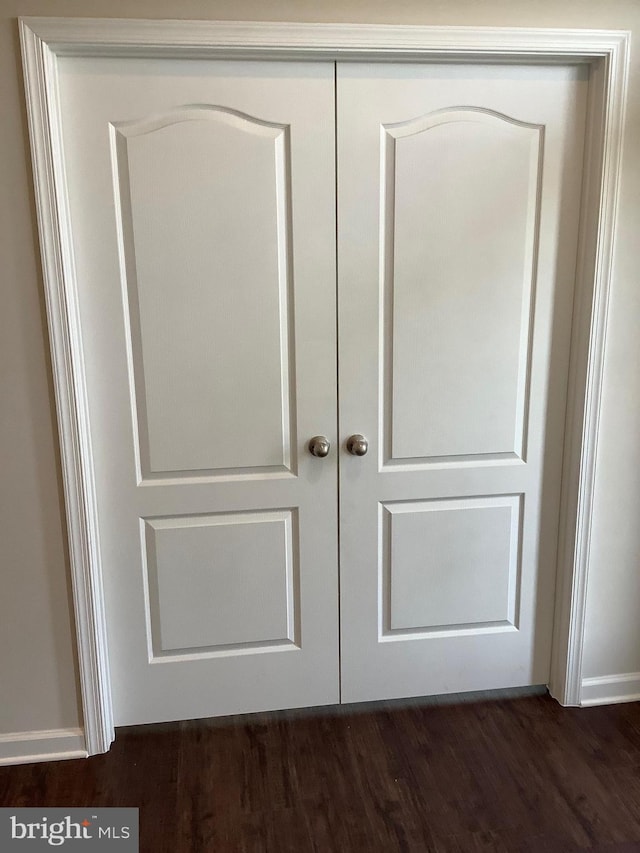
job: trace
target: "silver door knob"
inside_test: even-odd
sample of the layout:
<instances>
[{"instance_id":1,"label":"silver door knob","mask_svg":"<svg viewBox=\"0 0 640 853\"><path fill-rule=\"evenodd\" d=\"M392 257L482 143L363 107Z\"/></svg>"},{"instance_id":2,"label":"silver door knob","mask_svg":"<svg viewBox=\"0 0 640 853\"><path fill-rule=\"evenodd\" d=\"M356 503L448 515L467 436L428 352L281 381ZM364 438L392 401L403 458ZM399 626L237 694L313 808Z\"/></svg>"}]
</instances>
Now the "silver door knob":
<instances>
[{"instance_id":1,"label":"silver door knob","mask_svg":"<svg viewBox=\"0 0 640 853\"><path fill-rule=\"evenodd\" d=\"M354 434L347 439L346 447L349 453L356 456L363 456L367 453L368 447L368 441L362 434Z\"/></svg>"},{"instance_id":2,"label":"silver door knob","mask_svg":"<svg viewBox=\"0 0 640 853\"><path fill-rule=\"evenodd\" d=\"M310 439L309 444L309 451L314 457L324 458L329 454L331 445L329 440L325 436L319 435Z\"/></svg>"}]
</instances>

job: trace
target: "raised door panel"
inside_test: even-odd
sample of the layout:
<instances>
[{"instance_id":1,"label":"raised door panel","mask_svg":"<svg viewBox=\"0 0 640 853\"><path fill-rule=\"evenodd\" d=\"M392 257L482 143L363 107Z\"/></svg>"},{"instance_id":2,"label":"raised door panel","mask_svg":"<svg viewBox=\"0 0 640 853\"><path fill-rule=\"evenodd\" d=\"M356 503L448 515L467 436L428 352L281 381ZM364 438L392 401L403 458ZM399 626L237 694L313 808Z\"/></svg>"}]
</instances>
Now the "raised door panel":
<instances>
[{"instance_id":1,"label":"raised door panel","mask_svg":"<svg viewBox=\"0 0 640 853\"><path fill-rule=\"evenodd\" d=\"M151 519L144 521L144 545L143 566L146 576L148 604L146 613L150 660L213 655L259 648L265 650L300 643L299 606L299 576L296 515L293 511L269 511L261 513L224 513L208 516Z\"/></svg>"},{"instance_id":2,"label":"raised door panel","mask_svg":"<svg viewBox=\"0 0 640 853\"><path fill-rule=\"evenodd\" d=\"M343 435L362 433L370 442L365 457L344 455L340 472L341 672L343 702L445 693L546 683L549 671L564 420L587 87L587 73L575 67L475 65L342 65L338 66L338 156L340 415Z\"/></svg>"},{"instance_id":3,"label":"raised door panel","mask_svg":"<svg viewBox=\"0 0 640 853\"><path fill-rule=\"evenodd\" d=\"M494 497L382 503L383 554L380 597L384 604L380 634L382 640L411 635L446 634L453 636L464 632L496 629L517 630L519 621L519 601L521 496L505 496Z\"/></svg>"},{"instance_id":4,"label":"raised door panel","mask_svg":"<svg viewBox=\"0 0 640 853\"><path fill-rule=\"evenodd\" d=\"M323 432L336 444L336 385L334 68L332 64L67 57L59 63L65 156L83 344L85 353L116 725L122 725L339 702L337 555L337 456L317 459L308 453L308 438Z\"/></svg>"},{"instance_id":5,"label":"raised door panel","mask_svg":"<svg viewBox=\"0 0 640 853\"><path fill-rule=\"evenodd\" d=\"M178 108L161 116L112 124L121 247L125 269L140 478L184 472L271 469L290 470L294 443L290 409L292 348L290 341L290 208L288 126L269 123L229 109L203 105Z\"/></svg>"},{"instance_id":6,"label":"raised door panel","mask_svg":"<svg viewBox=\"0 0 640 853\"><path fill-rule=\"evenodd\" d=\"M443 457L523 455L530 313L543 134L542 127L519 122L491 111L470 108L437 111L413 120L384 126L382 138L382 233L385 309L385 359L387 363L385 444L387 462Z\"/></svg>"}]
</instances>

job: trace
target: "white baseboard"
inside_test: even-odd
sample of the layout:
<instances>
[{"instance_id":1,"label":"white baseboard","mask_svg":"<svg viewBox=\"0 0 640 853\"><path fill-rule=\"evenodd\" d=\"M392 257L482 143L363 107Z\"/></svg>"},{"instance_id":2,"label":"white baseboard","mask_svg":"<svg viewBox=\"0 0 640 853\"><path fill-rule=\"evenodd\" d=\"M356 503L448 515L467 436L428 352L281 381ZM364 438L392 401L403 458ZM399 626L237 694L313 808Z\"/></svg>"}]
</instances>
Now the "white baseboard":
<instances>
[{"instance_id":1,"label":"white baseboard","mask_svg":"<svg viewBox=\"0 0 640 853\"><path fill-rule=\"evenodd\" d=\"M586 706L640 701L640 672L634 673L625 673L608 676L582 679L581 691L581 706Z\"/></svg>"},{"instance_id":2,"label":"white baseboard","mask_svg":"<svg viewBox=\"0 0 640 853\"><path fill-rule=\"evenodd\" d=\"M84 733L82 729L71 728L67 729L36 731L0 734L0 765L10 765L78 758L86 758L88 754L85 745Z\"/></svg>"}]
</instances>

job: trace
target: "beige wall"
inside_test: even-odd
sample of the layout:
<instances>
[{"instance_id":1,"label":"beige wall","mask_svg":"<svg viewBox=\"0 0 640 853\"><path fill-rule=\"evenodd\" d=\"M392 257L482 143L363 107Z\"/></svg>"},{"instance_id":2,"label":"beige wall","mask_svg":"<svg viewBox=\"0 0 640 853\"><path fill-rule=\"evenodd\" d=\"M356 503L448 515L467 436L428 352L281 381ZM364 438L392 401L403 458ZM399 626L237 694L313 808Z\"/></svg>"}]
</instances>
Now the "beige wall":
<instances>
[{"instance_id":1,"label":"beige wall","mask_svg":"<svg viewBox=\"0 0 640 853\"><path fill-rule=\"evenodd\" d=\"M630 29L640 38L640 2L634 0L439 0L246 0L1 0L0 17L0 297L0 625L0 733L68 727L78 724L78 700L69 597L69 581L50 365L42 293L16 23L18 15L196 18L603 28ZM640 671L640 391L637 366L640 362L640 283L638 279L640 230L640 59L633 50L618 242L607 346L603 425L599 453L594 538L594 557L589 589L585 676Z\"/></svg>"}]
</instances>

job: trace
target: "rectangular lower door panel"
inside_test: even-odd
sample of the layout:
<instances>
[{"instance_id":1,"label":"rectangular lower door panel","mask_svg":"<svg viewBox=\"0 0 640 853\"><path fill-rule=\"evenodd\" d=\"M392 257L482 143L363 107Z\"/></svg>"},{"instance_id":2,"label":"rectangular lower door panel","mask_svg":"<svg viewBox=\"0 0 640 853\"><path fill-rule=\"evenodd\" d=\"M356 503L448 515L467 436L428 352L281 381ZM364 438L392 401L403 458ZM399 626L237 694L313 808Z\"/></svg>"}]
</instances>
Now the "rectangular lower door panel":
<instances>
[{"instance_id":1,"label":"rectangular lower door panel","mask_svg":"<svg viewBox=\"0 0 640 853\"><path fill-rule=\"evenodd\" d=\"M454 499L382 504L380 510L382 547L379 597L383 603L383 616L380 627L380 640L447 633L451 635L481 629L490 631L499 626L516 630L518 622L518 585L520 570L520 496L499 496L488 498Z\"/></svg>"},{"instance_id":2,"label":"rectangular lower door panel","mask_svg":"<svg viewBox=\"0 0 640 853\"><path fill-rule=\"evenodd\" d=\"M299 564L296 520L292 511L274 511L263 513L234 513L209 516L151 519L143 520L143 563L147 575L149 652L151 660L181 657L202 657L228 652L299 644Z\"/></svg>"}]
</instances>

